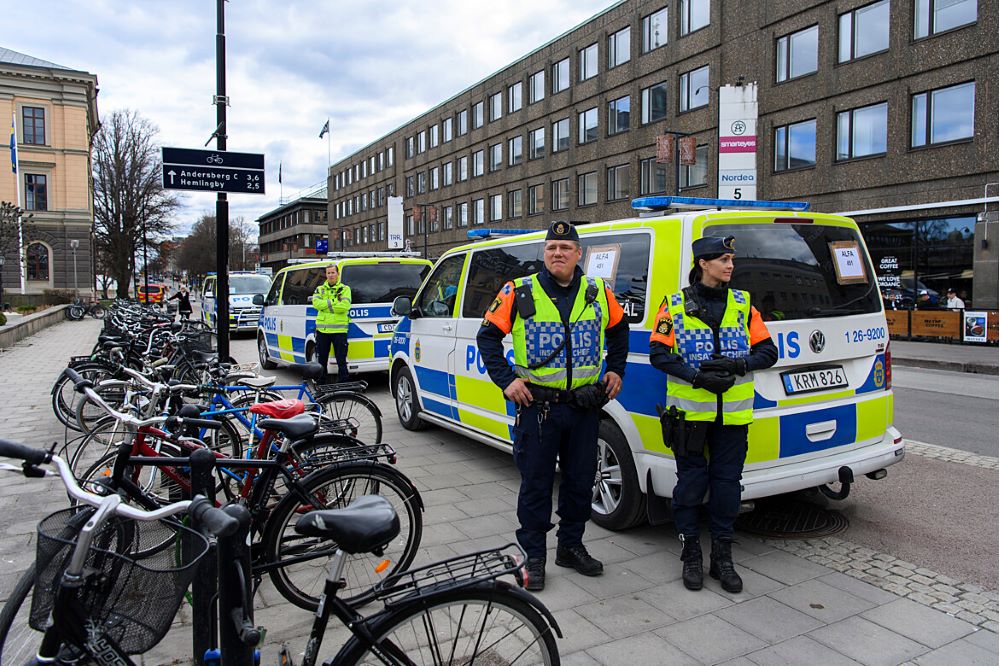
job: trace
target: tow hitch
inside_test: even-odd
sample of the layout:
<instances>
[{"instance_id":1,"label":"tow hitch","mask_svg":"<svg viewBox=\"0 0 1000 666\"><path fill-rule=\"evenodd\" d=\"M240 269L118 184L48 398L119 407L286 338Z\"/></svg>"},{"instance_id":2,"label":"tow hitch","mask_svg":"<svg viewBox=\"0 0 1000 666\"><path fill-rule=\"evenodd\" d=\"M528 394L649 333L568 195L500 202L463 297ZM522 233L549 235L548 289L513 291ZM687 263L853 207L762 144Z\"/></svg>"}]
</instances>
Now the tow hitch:
<instances>
[{"instance_id":1,"label":"tow hitch","mask_svg":"<svg viewBox=\"0 0 1000 666\"><path fill-rule=\"evenodd\" d=\"M834 500L842 500L847 498L850 492L851 485L854 481L854 475L852 469L847 466L841 466L838 471L838 478L841 485L839 491L834 491L829 484L825 484L818 487L821 493L827 497Z\"/></svg>"}]
</instances>

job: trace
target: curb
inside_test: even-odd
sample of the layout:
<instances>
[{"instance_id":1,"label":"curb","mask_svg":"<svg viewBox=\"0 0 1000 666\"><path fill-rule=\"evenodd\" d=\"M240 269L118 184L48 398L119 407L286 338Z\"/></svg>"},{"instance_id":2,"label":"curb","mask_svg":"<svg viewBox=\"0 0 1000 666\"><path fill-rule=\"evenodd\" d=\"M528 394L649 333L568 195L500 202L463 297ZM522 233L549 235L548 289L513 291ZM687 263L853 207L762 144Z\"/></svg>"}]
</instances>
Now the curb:
<instances>
[{"instance_id":1,"label":"curb","mask_svg":"<svg viewBox=\"0 0 1000 666\"><path fill-rule=\"evenodd\" d=\"M66 320L65 310L69 307L68 303L50 307L42 312L25 317L17 322L0 327L0 350L12 347L19 341L45 328Z\"/></svg>"},{"instance_id":2,"label":"curb","mask_svg":"<svg viewBox=\"0 0 1000 666\"><path fill-rule=\"evenodd\" d=\"M997 365L977 362L968 362L946 361L931 359L902 358L894 355L892 359L893 365L909 367L917 367L967 373L991 375L996 375L1000 374L1000 370Z\"/></svg>"}]
</instances>

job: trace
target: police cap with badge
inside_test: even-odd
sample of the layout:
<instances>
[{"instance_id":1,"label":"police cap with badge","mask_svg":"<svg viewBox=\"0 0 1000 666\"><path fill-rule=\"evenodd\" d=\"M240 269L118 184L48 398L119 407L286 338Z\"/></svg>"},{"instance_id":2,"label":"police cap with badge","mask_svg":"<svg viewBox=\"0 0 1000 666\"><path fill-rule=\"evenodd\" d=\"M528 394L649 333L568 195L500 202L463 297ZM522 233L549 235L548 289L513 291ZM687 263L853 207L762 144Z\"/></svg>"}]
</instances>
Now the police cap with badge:
<instances>
[{"instance_id":1,"label":"police cap with badge","mask_svg":"<svg viewBox=\"0 0 1000 666\"><path fill-rule=\"evenodd\" d=\"M696 240L692 244L693 255L695 259L703 259L710 260L726 254L735 254L735 236L728 236L723 238L711 236L706 236Z\"/></svg>"},{"instance_id":2,"label":"police cap with badge","mask_svg":"<svg viewBox=\"0 0 1000 666\"><path fill-rule=\"evenodd\" d=\"M574 225L565 221L556 221L551 224L544 241L559 240L565 240L580 243L579 235Z\"/></svg>"}]
</instances>

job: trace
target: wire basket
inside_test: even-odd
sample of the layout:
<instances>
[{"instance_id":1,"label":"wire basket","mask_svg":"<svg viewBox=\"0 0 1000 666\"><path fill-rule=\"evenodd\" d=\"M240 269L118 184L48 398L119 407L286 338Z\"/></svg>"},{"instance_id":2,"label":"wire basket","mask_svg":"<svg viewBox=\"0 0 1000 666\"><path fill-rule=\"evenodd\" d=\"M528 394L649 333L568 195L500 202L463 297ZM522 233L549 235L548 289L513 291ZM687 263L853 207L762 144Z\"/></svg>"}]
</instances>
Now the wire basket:
<instances>
[{"instance_id":1,"label":"wire basket","mask_svg":"<svg viewBox=\"0 0 1000 666\"><path fill-rule=\"evenodd\" d=\"M185 335L185 339L180 343L186 350L190 351L213 352L217 351L217 337L214 332L206 330L194 332Z\"/></svg>"},{"instance_id":2,"label":"wire basket","mask_svg":"<svg viewBox=\"0 0 1000 666\"><path fill-rule=\"evenodd\" d=\"M195 574L198 563L208 550L208 541L197 532L170 521L140 522L114 517L106 522L94 536L85 561L85 581L76 595L86 615L127 654L139 654L148 651L164 637ZM62 576L74 551L79 530L94 510L73 508L53 513L39 523L35 580L29 623L33 629L43 632L55 604Z\"/></svg>"}]
</instances>

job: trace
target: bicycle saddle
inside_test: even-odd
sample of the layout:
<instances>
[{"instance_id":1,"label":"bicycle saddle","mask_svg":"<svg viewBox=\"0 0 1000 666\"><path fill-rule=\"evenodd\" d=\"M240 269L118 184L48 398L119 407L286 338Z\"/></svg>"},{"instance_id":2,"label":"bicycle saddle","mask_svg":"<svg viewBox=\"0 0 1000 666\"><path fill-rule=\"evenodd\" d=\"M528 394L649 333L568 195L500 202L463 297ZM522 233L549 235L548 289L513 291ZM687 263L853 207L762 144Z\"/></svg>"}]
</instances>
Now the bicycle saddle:
<instances>
[{"instance_id":1,"label":"bicycle saddle","mask_svg":"<svg viewBox=\"0 0 1000 666\"><path fill-rule=\"evenodd\" d=\"M292 370L299 373L305 379L320 379L324 374L324 370L321 364L313 362L302 364L293 364L288 367Z\"/></svg>"},{"instance_id":2,"label":"bicycle saddle","mask_svg":"<svg viewBox=\"0 0 1000 666\"><path fill-rule=\"evenodd\" d=\"M295 399L286 399L274 401L254 404L249 408L249 412L274 419L287 419L304 413L305 409L303 401ZM273 381L274 378L268 378Z\"/></svg>"},{"instance_id":3,"label":"bicycle saddle","mask_svg":"<svg viewBox=\"0 0 1000 666\"><path fill-rule=\"evenodd\" d=\"M318 429L318 423L312 414L300 414L300 415L282 419L274 418L263 419L257 424L260 429L279 432L291 440L295 441L303 439L315 433Z\"/></svg>"},{"instance_id":4,"label":"bicycle saddle","mask_svg":"<svg viewBox=\"0 0 1000 666\"><path fill-rule=\"evenodd\" d=\"M351 554L371 552L391 542L400 533L400 522L396 512L388 500L383 497L375 495L366 495L354 500L347 508L309 511L296 522L295 531L302 535L332 539L345 552Z\"/></svg>"},{"instance_id":5,"label":"bicycle saddle","mask_svg":"<svg viewBox=\"0 0 1000 666\"><path fill-rule=\"evenodd\" d=\"M196 350L192 352L192 356L201 363L210 364L214 363L218 361L218 357L216 352L209 352Z\"/></svg>"},{"instance_id":6,"label":"bicycle saddle","mask_svg":"<svg viewBox=\"0 0 1000 666\"><path fill-rule=\"evenodd\" d=\"M265 389L275 384L277 378L274 376L253 376L251 377L243 377L238 379L236 383L257 389Z\"/></svg>"}]
</instances>

